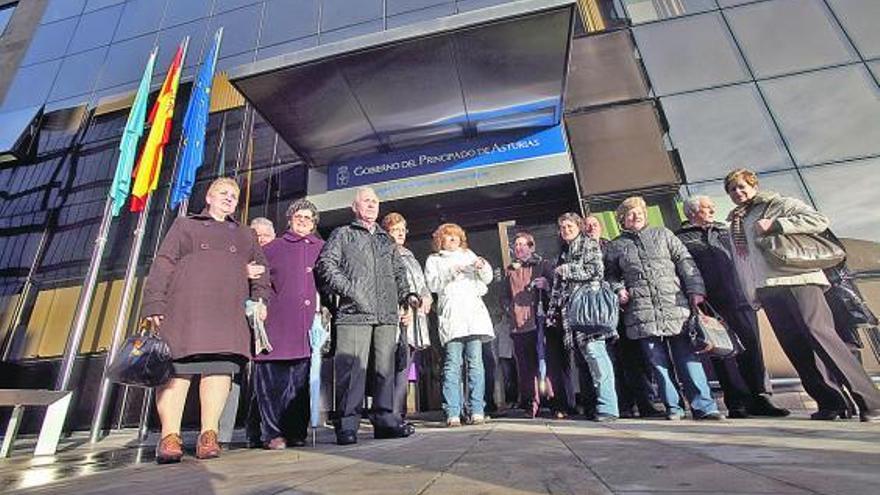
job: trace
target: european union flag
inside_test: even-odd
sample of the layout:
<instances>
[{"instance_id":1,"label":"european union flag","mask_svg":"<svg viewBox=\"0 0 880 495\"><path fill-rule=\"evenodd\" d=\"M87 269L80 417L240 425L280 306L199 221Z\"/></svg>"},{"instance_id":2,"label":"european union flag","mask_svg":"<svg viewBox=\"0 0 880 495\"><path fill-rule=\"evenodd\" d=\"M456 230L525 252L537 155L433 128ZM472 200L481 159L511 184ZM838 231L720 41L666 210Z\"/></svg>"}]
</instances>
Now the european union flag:
<instances>
[{"instance_id":1,"label":"european union flag","mask_svg":"<svg viewBox=\"0 0 880 495\"><path fill-rule=\"evenodd\" d=\"M180 202L190 197L197 172L204 160L204 144L210 105L210 95L219 48L222 37L222 28L216 32L211 48L206 54L191 93L183 123L183 139L176 176L171 194L171 202L172 208L176 208Z\"/></svg>"}]
</instances>

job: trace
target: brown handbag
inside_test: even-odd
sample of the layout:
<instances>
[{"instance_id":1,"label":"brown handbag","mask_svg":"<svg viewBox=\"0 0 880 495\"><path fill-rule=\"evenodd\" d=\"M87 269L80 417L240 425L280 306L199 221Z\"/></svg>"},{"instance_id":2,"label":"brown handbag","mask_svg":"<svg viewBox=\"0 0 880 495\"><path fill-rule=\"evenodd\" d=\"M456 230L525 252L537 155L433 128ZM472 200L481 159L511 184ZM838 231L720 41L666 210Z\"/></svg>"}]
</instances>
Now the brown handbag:
<instances>
[{"instance_id":1,"label":"brown handbag","mask_svg":"<svg viewBox=\"0 0 880 495\"><path fill-rule=\"evenodd\" d=\"M845 260L846 254L842 246L833 239L828 230L820 234L773 234L760 237L757 242L768 262L780 270L799 273L825 269L835 266Z\"/></svg>"}]
</instances>

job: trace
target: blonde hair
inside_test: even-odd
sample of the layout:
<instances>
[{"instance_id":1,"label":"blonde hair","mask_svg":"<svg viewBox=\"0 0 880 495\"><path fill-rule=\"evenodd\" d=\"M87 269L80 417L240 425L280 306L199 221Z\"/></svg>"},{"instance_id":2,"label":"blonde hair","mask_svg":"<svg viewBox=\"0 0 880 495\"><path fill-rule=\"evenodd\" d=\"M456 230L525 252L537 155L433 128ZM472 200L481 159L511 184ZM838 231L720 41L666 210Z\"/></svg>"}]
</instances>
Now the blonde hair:
<instances>
[{"instance_id":1,"label":"blonde hair","mask_svg":"<svg viewBox=\"0 0 880 495\"><path fill-rule=\"evenodd\" d=\"M392 227L400 223L406 223L405 218L400 213L392 212L385 215L382 220L381 225L384 230L387 231Z\"/></svg>"},{"instance_id":2,"label":"blonde hair","mask_svg":"<svg viewBox=\"0 0 880 495\"><path fill-rule=\"evenodd\" d=\"M618 207L615 212L615 217L620 225L624 225L624 220L627 213L632 210L637 209L642 209L647 217L647 205L644 199L640 196L632 196L625 199Z\"/></svg>"},{"instance_id":3,"label":"blonde hair","mask_svg":"<svg viewBox=\"0 0 880 495\"><path fill-rule=\"evenodd\" d=\"M752 187L756 187L759 182L757 175L754 171L743 168L739 168L728 173L724 180L724 189L726 193L729 192L731 186L735 183L741 180Z\"/></svg>"},{"instance_id":4,"label":"blonde hair","mask_svg":"<svg viewBox=\"0 0 880 495\"><path fill-rule=\"evenodd\" d=\"M209 195L213 192L218 188L222 186L229 186L235 189L236 193L240 193L240 188L236 180L230 177L220 177L211 182L205 195Z\"/></svg>"},{"instance_id":5,"label":"blonde hair","mask_svg":"<svg viewBox=\"0 0 880 495\"><path fill-rule=\"evenodd\" d=\"M468 248L467 237L465 231L459 225L452 223L446 223L439 226L432 235L433 240L432 242L432 246L435 252L439 252L442 248L443 237L449 235L458 237L461 241L461 248L464 249Z\"/></svg>"}]
</instances>

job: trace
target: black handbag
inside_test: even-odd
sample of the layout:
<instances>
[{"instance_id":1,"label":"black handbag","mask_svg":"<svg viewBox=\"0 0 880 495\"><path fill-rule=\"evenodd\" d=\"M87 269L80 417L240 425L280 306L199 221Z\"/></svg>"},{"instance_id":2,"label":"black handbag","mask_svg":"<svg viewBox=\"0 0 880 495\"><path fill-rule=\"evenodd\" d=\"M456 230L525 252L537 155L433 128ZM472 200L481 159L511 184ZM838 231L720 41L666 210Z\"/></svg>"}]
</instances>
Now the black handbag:
<instances>
[{"instance_id":1,"label":"black handbag","mask_svg":"<svg viewBox=\"0 0 880 495\"><path fill-rule=\"evenodd\" d=\"M149 388L160 386L168 382L173 373L172 357L170 347L145 320L140 327L139 333L128 338L120 349L107 371L107 377L110 381L125 385Z\"/></svg>"},{"instance_id":2,"label":"black handbag","mask_svg":"<svg viewBox=\"0 0 880 495\"><path fill-rule=\"evenodd\" d=\"M697 354L707 354L714 357L723 358L730 358L742 352L744 348L739 339L727 326L724 321L710 305L705 304L708 314L699 307L693 308L686 324L692 347Z\"/></svg>"},{"instance_id":3,"label":"black handbag","mask_svg":"<svg viewBox=\"0 0 880 495\"><path fill-rule=\"evenodd\" d=\"M607 282L603 282L599 285L587 283L576 288L568 300L566 310L566 322L570 330L577 332L582 332L591 335L610 337L616 335L619 318L619 306L618 297Z\"/></svg>"}]
</instances>

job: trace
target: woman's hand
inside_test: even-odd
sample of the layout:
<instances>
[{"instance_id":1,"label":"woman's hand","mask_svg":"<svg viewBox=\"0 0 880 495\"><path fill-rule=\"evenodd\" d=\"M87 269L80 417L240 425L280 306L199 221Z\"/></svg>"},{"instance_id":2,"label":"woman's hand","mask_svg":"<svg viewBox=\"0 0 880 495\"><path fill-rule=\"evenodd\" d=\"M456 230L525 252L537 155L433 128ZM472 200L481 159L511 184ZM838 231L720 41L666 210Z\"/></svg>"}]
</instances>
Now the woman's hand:
<instances>
[{"instance_id":1,"label":"woman's hand","mask_svg":"<svg viewBox=\"0 0 880 495\"><path fill-rule=\"evenodd\" d=\"M538 277L534 279L532 283L534 287L538 289L545 290L549 288L549 284L546 278L544 277Z\"/></svg>"},{"instance_id":2,"label":"woman's hand","mask_svg":"<svg viewBox=\"0 0 880 495\"><path fill-rule=\"evenodd\" d=\"M759 219L755 224L755 228L756 232L760 235L764 235L771 231L775 220L767 219Z\"/></svg>"},{"instance_id":3,"label":"woman's hand","mask_svg":"<svg viewBox=\"0 0 880 495\"><path fill-rule=\"evenodd\" d=\"M628 289L622 288L618 293L619 302L621 306L625 305L629 302L630 298L630 296L627 290Z\"/></svg>"},{"instance_id":4,"label":"woman's hand","mask_svg":"<svg viewBox=\"0 0 880 495\"><path fill-rule=\"evenodd\" d=\"M145 320L149 322L154 328L158 329L161 325L161 324L164 319L164 315L152 315L146 317Z\"/></svg>"},{"instance_id":5,"label":"woman's hand","mask_svg":"<svg viewBox=\"0 0 880 495\"><path fill-rule=\"evenodd\" d=\"M246 267L247 273L247 277L252 280L259 279L265 273L266 269L265 265L260 265L253 261L248 263Z\"/></svg>"},{"instance_id":6,"label":"woman's hand","mask_svg":"<svg viewBox=\"0 0 880 495\"><path fill-rule=\"evenodd\" d=\"M421 304L419 308L419 314L426 315L430 312L432 304L432 300L430 296L426 297L424 295L421 299Z\"/></svg>"},{"instance_id":7,"label":"woman's hand","mask_svg":"<svg viewBox=\"0 0 880 495\"><path fill-rule=\"evenodd\" d=\"M473 265L476 270L480 270L485 266L486 266L488 262L483 258L482 257L478 257L474 263L473 264Z\"/></svg>"},{"instance_id":8,"label":"woman's hand","mask_svg":"<svg viewBox=\"0 0 880 495\"><path fill-rule=\"evenodd\" d=\"M408 309L399 309L399 320L402 325L407 326L411 325L412 319L412 312Z\"/></svg>"}]
</instances>

